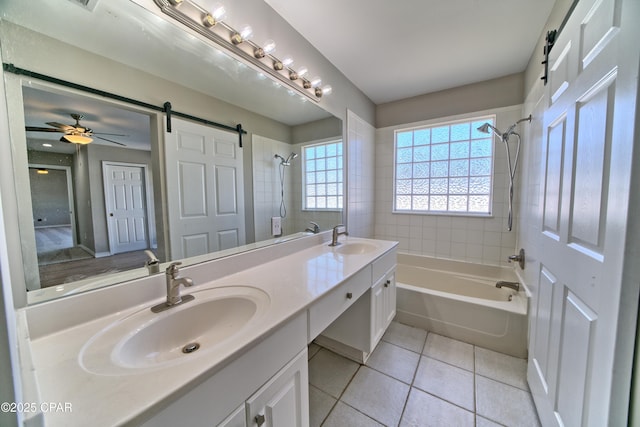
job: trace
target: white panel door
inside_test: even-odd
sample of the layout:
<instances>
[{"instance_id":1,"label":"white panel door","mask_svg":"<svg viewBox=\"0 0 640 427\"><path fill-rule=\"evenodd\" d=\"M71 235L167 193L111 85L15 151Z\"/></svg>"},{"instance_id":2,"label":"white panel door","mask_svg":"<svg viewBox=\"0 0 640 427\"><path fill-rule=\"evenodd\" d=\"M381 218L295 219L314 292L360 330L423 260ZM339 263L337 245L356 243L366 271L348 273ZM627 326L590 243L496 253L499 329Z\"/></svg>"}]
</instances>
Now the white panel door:
<instances>
[{"instance_id":1,"label":"white panel door","mask_svg":"<svg viewBox=\"0 0 640 427\"><path fill-rule=\"evenodd\" d=\"M244 193L242 158L242 151L238 146L237 134L223 131L186 121L172 118L172 133L165 133L166 171L171 259L179 259L230 248L245 244Z\"/></svg>"},{"instance_id":2,"label":"white panel door","mask_svg":"<svg viewBox=\"0 0 640 427\"><path fill-rule=\"evenodd\" d=\"M146 198L144 168L140 166L104 163L103 169L109 240L111 254L140 250L148 248Z\"/></svg>"},{"instance_id":3,"label":"white panel door","mask_svg":"<svg viewBox=\"0 0 640 427\"><path fill-rule=\"evenodd\" d=\"M640 38L637 25L621 30L623 2L628 6L638 0L581 0L551 52L549 81L545 89L541 172L543 179L540 198L541 218L539 241L541 245L537 285L537 304L532 310L529 352L528 379L542 424L546 426L599 426L624 424L625 403L618 395L625 385L616 381L616 370L630 378L632 366L617 364L623 352L616 334L621 313L622 274L633 147L633 111L635 104L638 65L637 42ZM621 47L632 45L629 40L636 40L635 53L628 56Z\"/></svg>"}]
</instances>

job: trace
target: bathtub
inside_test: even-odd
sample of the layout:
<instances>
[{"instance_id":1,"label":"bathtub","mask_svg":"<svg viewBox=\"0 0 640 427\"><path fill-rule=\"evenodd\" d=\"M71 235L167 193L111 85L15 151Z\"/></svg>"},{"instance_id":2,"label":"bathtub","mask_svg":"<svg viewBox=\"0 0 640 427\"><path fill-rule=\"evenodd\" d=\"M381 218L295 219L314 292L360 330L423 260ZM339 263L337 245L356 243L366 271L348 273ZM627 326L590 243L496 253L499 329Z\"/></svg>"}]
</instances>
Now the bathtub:
<instances>
[{"instance_id":1,"label":"bathtub","mask_svg":"<svg viewBox=\"0 0 640 427\"><path fill-rule=\"evenodd\" d=\"M513 269L460 262L406 254L398 254L398 263L396 272L397 294L397 310L396 321L421 328L452 338L499 352L522 358L527 357L527 315L528 299L522 287L519 292L506 288L496 288L496 281L518 281Z\"/></svg>"}]
</instances>

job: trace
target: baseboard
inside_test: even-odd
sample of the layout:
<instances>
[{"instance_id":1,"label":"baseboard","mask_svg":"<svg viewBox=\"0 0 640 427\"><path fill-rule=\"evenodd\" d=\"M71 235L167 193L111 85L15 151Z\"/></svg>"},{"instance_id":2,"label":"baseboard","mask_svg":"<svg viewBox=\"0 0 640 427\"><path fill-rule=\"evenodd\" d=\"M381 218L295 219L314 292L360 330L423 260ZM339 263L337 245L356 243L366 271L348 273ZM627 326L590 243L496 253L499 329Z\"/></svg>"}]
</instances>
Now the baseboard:
<instances>
[{"instance_id":1,"label":"baseboard","mask_svg":"<svg viewBox=\"0 0 640 427\"><path fill-rule=\"evenodd\" d=\"M313 341L317 344L351 360L361 364L365 364L368 359L370 354L337 341L322 335L320 335Z\"/></svg>"}]
</instances>

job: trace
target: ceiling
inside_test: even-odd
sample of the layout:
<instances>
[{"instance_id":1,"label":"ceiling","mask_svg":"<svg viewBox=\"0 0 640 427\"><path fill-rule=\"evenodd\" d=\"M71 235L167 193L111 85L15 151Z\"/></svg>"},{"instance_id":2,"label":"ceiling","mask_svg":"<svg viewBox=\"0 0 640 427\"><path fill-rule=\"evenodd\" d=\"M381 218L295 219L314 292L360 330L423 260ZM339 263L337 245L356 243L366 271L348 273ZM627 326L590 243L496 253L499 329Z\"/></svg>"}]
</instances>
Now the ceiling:
<instances>
[{"instance_id":1,"label":"ceiling","mask_svg":"<svg viewBox=\"0 0 640 427\"><path fill-rule=\"evenodd\" d=\"M395 2L376 0L265 0L376 104L383 103L520 72L525 69L555 0L402 0ZM91 13L77 5L80 0L39 0L37 9L25 0L2 0L1 18L68 43L181 84L292 126L298 124L327 117L329 113L308 102L287 94L283 88L268 82L251 68L239 66L236 60L203 43L196 43L179 28L149 14L141 14L139 6L126 0L101 1ZM44 126L50 121L73 124L72 113L85 114L82 124L98 132L124 134L125 144L132 148L148 136L148 126L143 130L144 115L134 115L93 99L63 99L61 94L33 91L26 97L25 115L28 126ZM58 140L61 134L30 132L28 136L37 142L43 139ZM54 16L63 16L74 25L62 25ZM194 56L201 62L194 65Z\"/></svg>"},{"instance_id":2,"label":"ceiling","mask_svg":"<svg viewBox=\"0 0 640 427\"><path fill-rule=\"evenodd\" d=\"M307 0L264 0L269 4L375 103L379 104L486 80L524 71L527 65L556 0Z\"/></svg>"}]
</instances>

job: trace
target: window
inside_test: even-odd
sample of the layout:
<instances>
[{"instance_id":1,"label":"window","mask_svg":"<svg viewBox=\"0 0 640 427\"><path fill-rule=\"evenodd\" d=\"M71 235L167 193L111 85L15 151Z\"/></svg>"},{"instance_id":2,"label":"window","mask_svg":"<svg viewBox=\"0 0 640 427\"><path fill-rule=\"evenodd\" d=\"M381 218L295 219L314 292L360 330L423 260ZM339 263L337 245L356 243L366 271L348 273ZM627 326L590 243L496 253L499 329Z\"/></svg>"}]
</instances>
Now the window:
<instances>
[{"instance_id":1,"label":"window","mask_svg":"<svg viewBox=\"0 0 640 427\"><path fill-rule=\"evenodd\" d=\"M303 210L338 210L343 208L343 148L342 141L333 141L303 146Z\"/></svg>"},{"instance_id":2,"label":"window","mask_svg":"<svg viewBox=\"0 0 640 427\"><path fill-rule=\"evenodd\" d=\"M481 133L477 128L487 122L494 126L495 116L474 118L470 120L439 124L430 126L395 131L394 194L394 212L435 213L445 213L479 215L487 215L491 213L493 154L492 134Z\"/></svg>"}]
</instances>

